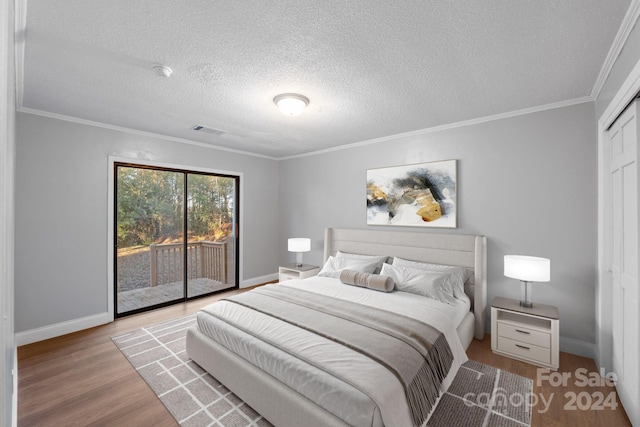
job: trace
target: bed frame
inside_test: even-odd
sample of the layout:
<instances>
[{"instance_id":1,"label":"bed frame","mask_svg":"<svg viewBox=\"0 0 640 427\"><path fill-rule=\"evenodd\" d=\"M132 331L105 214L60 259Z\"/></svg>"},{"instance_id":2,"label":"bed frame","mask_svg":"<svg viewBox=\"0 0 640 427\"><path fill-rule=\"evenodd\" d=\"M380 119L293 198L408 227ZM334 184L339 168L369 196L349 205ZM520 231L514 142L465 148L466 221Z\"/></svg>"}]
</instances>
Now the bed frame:
<instances>
[{"instance_id":1,"label":"bed frame","mask_svg":"<svg viewBox=\"0 0 640 427\"><path fill-rule=\"evenodd\" d=\"M324 260L338 251L403 258L417 261L462 266L473 270L473 275L465 285L465 291L471 299L473 316L468 317L471 321L463 321L457 330L465 349L474 335L476 339L483 339L486 326L486 241L485 236L368 230L338 229L328 228L325 233ZM304 425L310 427L347 426L344 422L279 381L205 336L194 327L187 332L186 347L187 355L273 424L280 427ZM383 427L382 420L377 420L374 427Z\"/></svg>"},{"instance_id":2,"label":"bed frame","mask_svg":"<svg viewBox=\"0 0 640 427\"><path fill-rule=\"evenodd\" d=\"M471 270L473 274L465 285L465 292L471 299L474 318L473 332L472 336L479 340L483 339L486 329L486 312L487 306L486 287L487 283L486 274L487 267L486 252L486 240L485 236L451 234L414 233L368 230L327 228L325 232L324 261L339 251L371 255L389 255L389 263L394 256L410 260L465 267ZM461 336L461 341L466 349L470 341Z\"/></svg>"}]
</instances>

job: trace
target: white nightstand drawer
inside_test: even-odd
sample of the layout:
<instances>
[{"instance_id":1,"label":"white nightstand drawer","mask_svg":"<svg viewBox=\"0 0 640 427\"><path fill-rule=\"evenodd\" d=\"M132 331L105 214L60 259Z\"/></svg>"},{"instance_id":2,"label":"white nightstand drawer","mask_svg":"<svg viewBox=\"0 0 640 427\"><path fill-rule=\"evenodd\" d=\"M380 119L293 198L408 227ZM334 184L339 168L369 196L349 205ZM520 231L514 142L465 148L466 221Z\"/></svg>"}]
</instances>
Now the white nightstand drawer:
<instances>
[{"instance_id":1,"label":"white nightstand drawer","mask_svg":"<svg viewBox=\"0 0 640 427\"><path fill-rule=\"evenodd\" d=\"M279 266L279 282L290 280L299 279L303 279L314 276L320 271L319 267L311 265L290 265L286 266Z\"/></svg>"},{"instance_id":2,"label":"white nightstand drawer","mask_svg":"<svg viewBox=\"0 0 640 427\"><path fill-rule=\"evenodd\" d=\"M498 334L499 336L522 342L549 349L551 346L551 334L529 329L524 327L511 325L506 323L498 322Z\"/></svg>"},{"instance_id":3,"label":"white nightstand drawer","mask_svg":"<svg viewBox=\"0 0 640 427\"><path fill-rule=\"evenodd\" d=\"M541 363L548 364L551 362L551 352L549 348L545 348L517 341L502 337L498 337L498 350L505 352L524 358L533 360Z\"/></svg>"}]
</instances>

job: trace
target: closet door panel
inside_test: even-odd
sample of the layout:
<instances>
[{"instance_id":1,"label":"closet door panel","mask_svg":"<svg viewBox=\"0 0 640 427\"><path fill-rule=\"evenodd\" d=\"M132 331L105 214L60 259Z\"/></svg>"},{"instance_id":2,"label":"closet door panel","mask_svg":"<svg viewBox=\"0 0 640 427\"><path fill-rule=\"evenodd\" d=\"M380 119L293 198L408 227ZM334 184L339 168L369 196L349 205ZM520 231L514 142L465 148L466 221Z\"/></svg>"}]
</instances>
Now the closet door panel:
<instances>
[{"instance_id":1,"label":"closet door panel","mask_svg":"<svg viewBox=\"0 0 640 427\"><path fill-rule=\"evenodd\" d=\"M607 197L610 207L610 215L607 240L610 245L609 251L610 267L612 278L612 313L613 369L618 378L617 388L621 401L633 424L640 424L639 384L640 320L638 313L640 309L638 294L638 230L640 222L638 216L638 188L637 157L639 102L634 102L616 121L609 131L610 148L608 152L610 157L609 176L610 191Z\"/></svg>"}]
</instances>

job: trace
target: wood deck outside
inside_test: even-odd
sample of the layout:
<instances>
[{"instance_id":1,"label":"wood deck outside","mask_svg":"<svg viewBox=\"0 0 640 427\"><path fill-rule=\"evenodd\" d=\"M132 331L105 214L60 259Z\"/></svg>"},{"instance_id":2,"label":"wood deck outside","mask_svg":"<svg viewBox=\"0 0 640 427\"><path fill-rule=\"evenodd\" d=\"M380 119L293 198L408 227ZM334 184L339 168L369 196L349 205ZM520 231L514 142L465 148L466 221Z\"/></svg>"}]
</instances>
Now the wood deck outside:
<instances>
[{"instance_id":1,"label":"wood deck outside","mask_svg":"<svg viewBox=\"0 0 640 427\"><path fill-rule=\"evenodd\" d=\"M118 292L118 313L122 313L179 299L184 298L184 288L182 282L173 282L175 283ZM223 283L209 279L203 278L193 279L188 281L188 297L193 297L225 289L232 288L234 284Z\"/></svg>"}]
</instances>

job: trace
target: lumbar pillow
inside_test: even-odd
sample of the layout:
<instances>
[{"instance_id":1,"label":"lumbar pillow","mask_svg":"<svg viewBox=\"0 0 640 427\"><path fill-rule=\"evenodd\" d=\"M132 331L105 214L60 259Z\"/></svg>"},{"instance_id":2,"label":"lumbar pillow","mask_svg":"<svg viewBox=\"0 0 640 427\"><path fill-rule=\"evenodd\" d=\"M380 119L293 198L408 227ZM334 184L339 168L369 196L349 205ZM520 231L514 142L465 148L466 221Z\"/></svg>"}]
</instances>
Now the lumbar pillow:
<instances>
[{"instance_id":1,"label":"lumbar pillow","mask_svg":"<svg viewBox=\"0 0 640 427\"><path fill-rule=\"evenodd\" d=\"M342 270L340 273L339 278L342 283L371 289L384 292L391 292L394 288L394 281L388 276L366 273L362 273L351 270Z\"/></svg>"}]
</instances>

